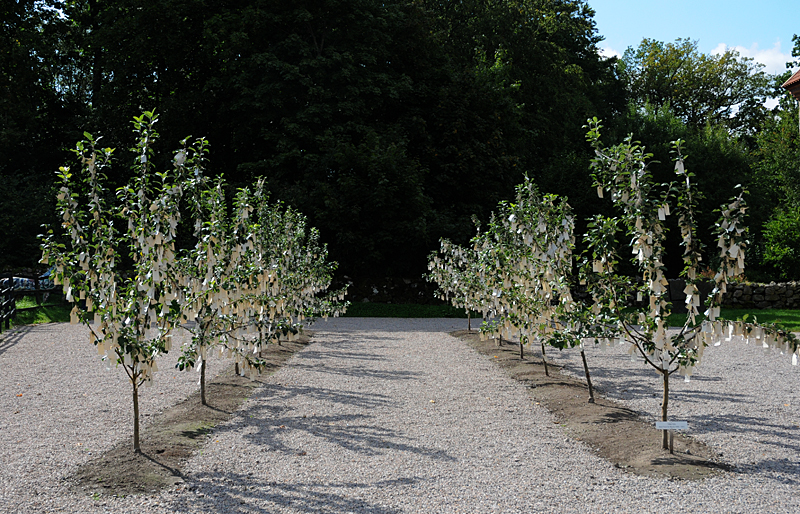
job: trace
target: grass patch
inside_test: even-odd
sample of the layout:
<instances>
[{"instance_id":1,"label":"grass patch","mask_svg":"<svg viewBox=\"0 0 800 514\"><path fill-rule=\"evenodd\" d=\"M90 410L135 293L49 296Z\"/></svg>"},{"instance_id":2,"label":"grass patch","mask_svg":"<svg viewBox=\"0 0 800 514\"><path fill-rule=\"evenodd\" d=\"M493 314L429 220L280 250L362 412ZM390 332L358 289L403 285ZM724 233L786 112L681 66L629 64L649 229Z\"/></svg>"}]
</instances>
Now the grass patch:
<instances>
[{"instance_id":1,"label":"grass patch","mask_svg":"<svg viewBox=\"0 0 800 514\"><path fill-rule=\"evenodd\" d=\"M50 306L53 305L59 305L65 302L55 297L60 297L60 295L50 295L47 301L41 303L37 303L35 296L24 296L16 298L16 307L19 309L34 307L42 305Z\"/></svg>"},{"instance_id":2,"label":"grass patch","mask_svg":"<svg viewBox=\"0 0 800 514\"><path fill-rule=\"evenodd\" d=\"M466 312L462 309L458 309L450 305L390 304L363 302L353 303L350 304L344 316L347 317L380 317L403 318L467 318ZM473 318L480 316L473 313Z\"/></svg>"},{"instance_id":3,"label":"grass patch","mask_svg":"<svg viewBox=\"0 0 800 514\"><path fill-rule=\"evenodd\" d=\"M56 322L68 322L70 318L71 305L69 303L62 301L53 302L52 300L42 304L37 304L34 297L25 296L17 299L16 304L17 309L27 309L25 310L18 310L12 322L13 325L23 325L38 324Z\"/></svg>"},{"instance_id":4,"label":"grass patch","mask_svg":"<svg viewBox=\"0 0 800 514\"><path fill-rule=\"evenodd\" d=\"M777 323L789 330L795 332L800 331L800 310L792 309L748 309L722 308L720 312L720 317L724 319L733 320L743 319L746 315L747 322L756 322L756 318L759 324L766 324ZM668 319L670 326L681 326L686 322L687 314L672 314ZM701 315L698 319L698 321L706 318Z\"/></svg>"},{"instance_id":5,"label":"grass patch","mask_svg":"<svg viewBox=\"0 0 800 514\"><path fill-rule=\"evenodd\" d=\"M465 311L448 305L389 304L366 302L362 303L358 302L350 305L344 317L376 317L399 318L467 318ZM748 316L747 321L754 322L757 317L758 322L764 324L778 323L790 330L796 332L800 331L800 310L786 309L768 309L764 310L748 309L722 308L721 313L721 318L735 320ZM682 326L686 320L687 314L672 314L668 319L669 326ZM480 319L480 313L472 313L472 319ZM705 319L702 315L697 320Z\"/></svg>"}]
</instances>

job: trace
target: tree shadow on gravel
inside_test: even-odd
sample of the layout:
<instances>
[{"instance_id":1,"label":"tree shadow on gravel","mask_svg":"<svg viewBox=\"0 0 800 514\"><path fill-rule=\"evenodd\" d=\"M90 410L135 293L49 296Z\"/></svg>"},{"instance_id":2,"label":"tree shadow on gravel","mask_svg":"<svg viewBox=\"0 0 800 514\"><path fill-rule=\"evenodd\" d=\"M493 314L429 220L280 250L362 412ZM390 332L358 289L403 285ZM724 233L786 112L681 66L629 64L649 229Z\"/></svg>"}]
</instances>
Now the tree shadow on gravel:
<instances>
[{"instance_id":1,"label":"tree shadow on gravel","mask_svg":"<svg viewBox=\"0 0 800 514\"><path fill-rule=\"evenodd\" d=\"M292 364L294 368L320 373L335 375L341 375L356 378L360 378L380 380L413 380L419 378L422 374L413 372L405 371L378 370L363 366L351 366L347 367L337 366L330 366L323 363L313 364L308 364L301 362Z\"/></svg>"},{"instance_id":2,"label":"tree shadow on gravel","mask_svg":"<svg viewBox=\"0 0 800 514\"><path fill-rule=\"evenodd\" d=\"M369 354L370 353L359 354L355 352L349 352L344 351L335 353L337 358L345 360L351 360L369 362L385 361L386 357ZM307 356L304 353L304 359L312 360L325 361L329 360L330 352L316 351L310 351Z\"/></svg>"},{"instance_id":3,"label":"tree shadow on gravel","mask_svg":"<svg viewBox=\"0 0 800 514\"><path fill-rule=\"evenodd\" d=\"M737 473L746 474L758 474L760 477L765 475L774 481L793 486L800 486L800 463L796 462L789 462L788 459L765 459L753 464L742 464L736 467Z\"/></svg>"},{"instance_id":4,"label":"tree shadow on gravel","mask_svg":"<svg viewBox=\"0 0 800 514\"><path fill-rule=\"evenodd\" d=\"M151 493L183 482L182 468L195 451L203 445L216 427L232 418L241 405L257 387L264 385L263 380L251 380L234 374L232 366L207 383L207 392L208 407L201 404L198 390L182 402L153 417L150 423L142 427L141 438L142 454L133 453L132 439L125 440L103 454L82 465L70 479L72 491L78 494L123 495ZM309 344L309 334L292 342L284 341L280 345L272 344L260 356L268 363L262 377L272 373L295 353Z\"/></svg>"},{"instance_id":5,"label":"tree shadow on gravel","mask_svg":"<svg viewBox=\"0 0 800 514\"><path fill-rule=\"evenodd\" d=\"M32 331L32 327L28 326L23 326L1 333L0 334L0 355L1 355L16 345L22 340L24 336Z\"/></svg>"},{"instance_id":6,"label":"tree shadow on gravel","mask_svg":"<svg viewBox=\"0 0 800 514\"><path fill-rule=\"evenodd\" d=\"M442 451L412 444L410 439L399 430L371 421L376 417L366 414L317 415L311 408L304 412L276 407L286 400L297 396L367 410L391 408L393 401L389 396L379 394L343 392L325 388L268 384L258 394L248 408L240 411L234 422L220 428L220 432L229 431L246 434L245 438L256 448L266 452L280 452L287 455L310 454L311 450L307 447L288 446L284 441L288 439L297 441L296 432L301 430L303 440L317 440L323 443L336 445L343 450L366 456L379 455L388 452L405 452L442 460L455 461L453 457Z\"/></svg>"},{"instance_id":7,"label":"tree shadow on gravel","mask_svg":"<svg viewBox=\"0 0 800 514\"><path fill-rule=\"evenodd\" d=\"M596 384L602 384L604 380L619 382L622 378L625 385L620 389L607 392L610 397L628 400L638 400L648 398L661 398L661 391L648 384L657 380L657 376L649 366L642 364L642 368L636 369L626 368L622 365L613 367L601 366L590 368L593 383L597 386L597 390L602 391L603 387ZM747 395L729 392L723 394L696 390L687 391L680 388L682 381L682 376L676 386L671 387L670 398L680 402L705 402L709 400L722 400L740 403L752 403L751 397ZM724 379L717 377L706 377L696 374L691 377L691 382L717 382ZM580 364L571 363L567 368L570 373L583 378L584 372ZM630 361L628 356L604 356L612 361ZM671 386L675 379L671 379Z\"/></svg>"},{"instance_id":8,"label":"tree shadow on gravel","mask_svg":"<svg viewBox=\"0 0 800 514\"><path fill-rule=\"evenodd\" d=\"M288 383L276 384L257 379L252 381L234 374L231 367L207 384L208 407L200 404L199 391L155 417L142 430L141 438L142 454L133 453L131 440L127 440L81 466L70 479L72 491L80 495L119 496L150 493L169 487L185 487L182 469L192 454L207 443L210 435L245 429L252 432L245 437L263 451L278 451L292 457L306 451L283 444L283 436L289 431L303 430L310 437L316 437L362 455L374 455L390 451L410 452L440 459L453 460L450 456L438 450L415 446L399 431L370 423L372 416L356 414L328 416L316 416L313 412L292 414L280 405L283 400L300 395L349 407L372 409L386 408L392 405L393 399L386 395L335 390ZM309 339L305 336L298 340L269 346L260 356L268 362L265 374L271 374L295 353L308 345ZM377 373L365 367L348 373L370 379L412 379L409 373ZM321 506L327 500L334 504L351 505L349 498L315 492ZM364 504L359 507L361 512L395 512ZM241 404L255 392L254 405L240 411ZM288 493L305 485L281 484ZM303 358L324 359L313 351L304 353ZM309 511L320 510L312 500L308 507ZM321 371L338 372L317 364ZM368 362L361 353L352 357ZM350 488L365 487L354 484L343 484ZM252 506L242 512L252 512ZM295 365L306 366L303 361Z\"/></svg>"},{"instance_id":9,"label":"tree shadow on gravel","mask_svg":"<svg viewBox=\"0 0 800 514\"><path fill-rule=\"evenodd\" d=\"M234 514L270 513L282 508L291 507L294 511L307 512L328 512L345 513L356 512L368 514L399 514L402 510L377 505L359 498L361 492L371 488L388 488L413 484L419 482L418 478L403 478L372 483L342 482L332 482L321 480L283 482L272 480L267 477L224 472L214 471L193 474L193 483L178 487L178 491L187 490L193 494L189 497L183 496L172 501L170 506L173 511L182 512L222 512Z\"/></svg>"},{"instance_id":10,"label":"tree shadow on gravel","mask_svg":"<svg viewBox=\"0 0 800 514\"><path fill-rule=\"evenodd\" d=\"M788 459L760 459L754 462L737 466L737 472L750 473L765 469L795 476L791 483L800 483L800 463L796 460L800 452L800 425L777 425L764 418L737 414L725 414L717 415L711 414L699 416L691 416L687 420L694 425L701 426L705 432L715 432L728 434L732 437L755 439L762 445L778 449L780 453L789 456L794 456L794 463Z\"/></svg>"},{"instance_id":11,"label":"tree shadow on gravel","mask_svg":"<svg viewBox=\"0 0 800 514\"><path fill-rule=\"evenodd\" d=\"M534 402L548 409L567 435L585 444L593 452L619 468L637 475L687 480L700 480L730 469L712 449L690 437L680 434L674 434L674 455L661 448L662 431L655 429L653 424L642 420L638 413L612 400L595 395L596 403L588 403L588 389L583 381L561 373L559 366L549 364L551 375L546 377L541 357L528 355L521 360L518 343L497 346L495 340L481 341L477 332L458 331L450 334L463 340L478 352L487 356L512 378L528 386ZM600 376L618 372L604 369L594 374Z\"/></svg>"}]
</instances>

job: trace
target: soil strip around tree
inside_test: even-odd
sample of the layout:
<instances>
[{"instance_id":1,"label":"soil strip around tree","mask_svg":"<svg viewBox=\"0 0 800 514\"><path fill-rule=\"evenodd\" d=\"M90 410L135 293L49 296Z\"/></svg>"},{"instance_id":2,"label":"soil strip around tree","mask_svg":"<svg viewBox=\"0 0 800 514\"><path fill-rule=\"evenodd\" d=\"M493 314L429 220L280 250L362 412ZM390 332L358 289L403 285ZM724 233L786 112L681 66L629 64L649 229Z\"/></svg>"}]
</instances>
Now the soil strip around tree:
<instances>
[{"instance_id":1,"label":"soil strip around tree","mask_svg":"<svg viewBox=\"0 0 800 514\"><path fill-rule=\"evenodd\" d=\"M602 390L595 389L595 403L588 403L589 393L585 382L561 373L558 365L548 362L550 376L546 375L541 355L534 351L520 360L518 344L505 341L499 347L493 338L482 342L477 331L460 330L449 334L464 341L475 350L491 359L510 377L528 386L532 400L548 409L563 428L566 435L585 443L591 451L623 470L642 476L683 480L701 480L730 469L711 448L687 435L674 433L674 454L661 448L662 431L655 428L654 424L641 419L637 413L618 402L602 397Z\"/></svg>"},{"instance_id":2,"label":"soil strip around tree","mask_svg":"<svg viewBox=\"0 0 800 514\"><path fill-rule=\"evenodd\" d=\"M184 483L183 468L193 453L204 445L216 426L228 421L256 388L265 384L258 378L269 376L279 369L290 357L308 345L312 333L307 331L293 341L281 341L280 345L271 343L260 357L268 363L260 375L253 380L235 374L233 365L206 384L207 407L201 404L199 389L184 400L163 412L154 416L152 422L142 428L141 441L142 453L134 453L132 437L118 444L107 452L80 466L72 478L72 490L79 494L97 494L105 496L125 496L133 494L148 494Z\"/></svg>"}]
</instances>

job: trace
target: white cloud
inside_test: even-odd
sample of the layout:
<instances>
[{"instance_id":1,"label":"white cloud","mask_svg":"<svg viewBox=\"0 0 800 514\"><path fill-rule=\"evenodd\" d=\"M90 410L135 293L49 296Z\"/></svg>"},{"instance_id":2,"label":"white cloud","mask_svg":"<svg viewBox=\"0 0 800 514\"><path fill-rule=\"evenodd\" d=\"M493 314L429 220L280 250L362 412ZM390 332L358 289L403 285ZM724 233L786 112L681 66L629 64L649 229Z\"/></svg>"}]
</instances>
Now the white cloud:
<instances>
[{"instance_id":1,"label":"white cloud","mask_svg":"<svg viewBox=\"0 0 800 514\"><path fill-rule=\"evenodd\" d=\"M729 49L735 49L741 56L753 58L755 61L765 65L764 71L768 73L775 74L784 73L787 69L785 64L793 59L790 53L783 53L781 50L781 45L780 41L776 41L773 47L769 49L760 49L758 44L754 43L750 48L739 46L730 47L722 42L709 53L714 54L720 54Z\"/></svg>"},{"instance_id":2,"label":"white cloud","mask_svg":"<svg viewBox=\"0 0 800 514\"><path fill-rule=\"evenodd\" d=\"M599 49L599 53L602 57L607 58L616 57L621 58L622 54L619 52L609 47L603 47Z\"/></svg>"}]
</instances>

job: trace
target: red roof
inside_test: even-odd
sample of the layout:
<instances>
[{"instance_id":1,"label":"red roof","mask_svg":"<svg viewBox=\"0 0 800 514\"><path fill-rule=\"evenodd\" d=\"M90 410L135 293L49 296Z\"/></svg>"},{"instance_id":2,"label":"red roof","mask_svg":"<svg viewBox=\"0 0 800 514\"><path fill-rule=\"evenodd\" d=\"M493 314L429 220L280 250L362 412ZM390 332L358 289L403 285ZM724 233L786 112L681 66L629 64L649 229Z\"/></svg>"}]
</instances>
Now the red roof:
<instances>
[{"instance_id":1,"label":"red roof","mask_svg":"<svg viewBox=\"0 0 800 514\"><path fill-rule=\"evenodd\" d=\"M800 70L799 70L791 76L783 85L782 83L782 87L788 89L798 85L800 82Z\"/></svg>"}]
</instances>

